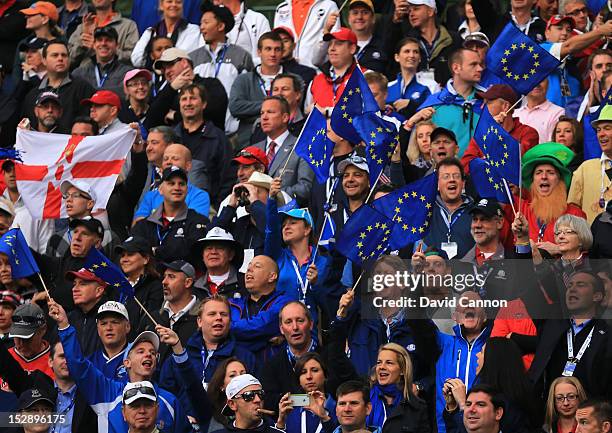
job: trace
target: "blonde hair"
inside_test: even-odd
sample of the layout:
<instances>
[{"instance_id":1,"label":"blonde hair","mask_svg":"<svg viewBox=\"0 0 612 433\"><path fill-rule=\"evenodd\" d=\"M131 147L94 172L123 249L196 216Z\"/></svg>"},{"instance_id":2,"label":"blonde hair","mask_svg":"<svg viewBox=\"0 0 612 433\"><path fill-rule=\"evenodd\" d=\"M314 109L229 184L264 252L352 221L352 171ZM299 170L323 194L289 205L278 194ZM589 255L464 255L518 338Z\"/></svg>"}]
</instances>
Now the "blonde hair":
<instances>
[{"instance_id":1,"label":"blonde hair","mask_svg":"<svg viewBox=\"0 0 612 433\"><path fill-rule=\"evenodd\" d=\"M409 139L408 147L406 153L406 155L411 164L414 164L421 155L420 149L417 142L417 131L419 127L424 126L431 126L433 130L437 126L430 120L425 120L417 123L414 127Z\"/></svg>"},{"instance_id":2,"label":"blonde hair","mask_svg":"<svg viewBox=\"0 0 612 433\"><path fill-rule=\"evenodd\" d=\"M397 343L388 343L380 346L378 353L379 354L383 351L390 351L396 354L401 373L403 377L403 384L402 395L405 400L409 400L411 393L413 381L413 366L409 355L406 349ZM371 378L373 383L376 381L375 372Z\"/></svg>"},{"instance_id":3,"label":"blonde hair","mask_svg":"<svg viewBox=\"0 0 612 433\"><path fill-rule=\"evenodd\" d=\"M557 377L552 383L549 389L546 405L545 424L546 431L550 433L556 433L557 429L555 424L559 417L555 405L555 389L558 384L569 384L575 387L579 403L587 399L587 395L579 379L575 377Z\"/></svg>"}]
</instances>

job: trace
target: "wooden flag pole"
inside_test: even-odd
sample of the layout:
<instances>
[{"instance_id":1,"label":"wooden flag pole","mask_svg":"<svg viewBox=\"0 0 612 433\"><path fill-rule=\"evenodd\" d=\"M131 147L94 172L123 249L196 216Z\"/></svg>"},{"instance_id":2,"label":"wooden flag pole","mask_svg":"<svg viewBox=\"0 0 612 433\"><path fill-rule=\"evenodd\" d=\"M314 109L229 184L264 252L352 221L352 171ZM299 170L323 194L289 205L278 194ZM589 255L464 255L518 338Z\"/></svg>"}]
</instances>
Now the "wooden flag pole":
<instances>
[{"instance_id":1,"label":"wooden flag pole","mask_svg":"<svg viewBox=\"0 0 612 433\"><path fill-rule=\"evenodd\" d=\"M138 299L135 295L134 298L134 300L140 307L143 311L153 323L156 327L159 325L159 324L147 310L144 306Z\"/></svg>"},{"instance_id":2,"label":"wooden flag pole","mask_svg":"<svg viewBox=\"0 0 612 433\"><path fill-rule=\"evenodd\" d=\"M41 282L46 293L49 299L50 297L51 299L50 293L44 281L40 272L37 272L37 274Z\"/></svg>"},{"instance_id":3,"label":"wooden flag pole","mask_svg":"<svg viewBox=\"0 0 612 433\"><path fill-rule=\"evenodd\" d=\"M349 290L349 291L354 292L362 277L364 272L363 273L363 269L358 278L353 285ZM338 309L337 314L338 316L342 316L345 314L346 310L343 305Z\"/></svg>"}]
</instances>

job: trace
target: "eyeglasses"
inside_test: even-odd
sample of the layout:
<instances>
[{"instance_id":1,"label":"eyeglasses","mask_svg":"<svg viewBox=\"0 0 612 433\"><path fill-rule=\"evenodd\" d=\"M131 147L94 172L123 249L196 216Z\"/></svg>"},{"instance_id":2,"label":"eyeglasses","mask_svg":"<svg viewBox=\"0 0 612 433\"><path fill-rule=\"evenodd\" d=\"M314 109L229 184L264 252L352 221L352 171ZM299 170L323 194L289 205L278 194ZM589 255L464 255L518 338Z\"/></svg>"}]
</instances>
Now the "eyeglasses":
<instances>
[{"instance_id":1,"label":"eyeglasses","mask_svg":"<svg viewBox=\"0 0 612 433\"><path fill-rule=\"evenodd\" d=\"M127 87L147 87L149 86L149 82L145 80L139 80L135 81L131 80L131 81L127 83Z\"/></svg>"},{"instance_id":2,"label":"eyeglasses","mask_svg":"<svg viewBox=\"0 0 612 433\"><path fill-rule=\"evenodd\" d=\"M18 316L14 315L12 318L12 322L13 324L24 325L36 324L40 324L44 322L44 320L33 316Z\"/></svg>"},{"instance_id":3,"label":"eyeglasses","mask_svg":"<svg viewBox=\"0 0 612 433\"><path fill-rule=\"evenodd\" d=\"M570 12L566 12L566 15L571 16L586 15L588 14L588 10L586 7L582 7L584 8L577 9Z\"/></svg>"},{"instance_id":4,"label":"eyeglasses","mask_svg":"<svg viewBox=\"0 0 612 433\"><path fill-rule=\"evenodd\" d=\"M243 150L239 152L237 156L240 157L252 158L256 160L258 162L262 164L264 163L259 159L259 157L255 155L248 151Z\"/></svg>"},{"instance_id":5,"label":"eyeglasses","mask_svg":"<svg viewBox=\"0 0 612 433\"><path fill-rule=\"evenodd\" d=\"M251 391L246 391L241 394L234 396L233 399L236 399L241 398L246 402L250 402L254 400L255 396L258 396L263 400L265 394L264 390L253 390Z\"/></svg>"},{"instance_id":6,"label":"eyeglasses","mask_svg":"<svg viewBox=\"0 0 612 433\"><path fill-rule=\"evenodd\" d=\"M144 395L152 396L156 398L157 400L157 396L155 391L153 388L145 386L138 386L140 387L133 388L129 390L124 393L123 398L124 401L129 399L139 394Z\"/></svg>"},{"instance_id":7,"label":"eyeglasses","mask_svg":"<svg viewBox=\"0 0 612 433\"><path fill-rule=\"evenodd\" d=\"M575 394L569 394L565 395L556 395L555 397L555 401L559 403L563 403L566 399L568 402L572 402L574 401L579 397Z\"/></svg>"},{"instance_id":8,"label":"eyeglasses","mask_svg":"<svg viewBox=\"0 0 612 433\"><path fill-rule=\"evenodd\" d=\"M562 234L565 235L573 235L577 232L571 229L565 229L567 230L563 230L555 231L553 235L558 236Z\"/></svg>"},{"instance_id":9,"label":"eyeglasses","mask_svg":"<svg viewBox=\"0 0 612 433\"><path fill-rule=\"evenodd\" d=\"M91 200L91 198L81 193L72 193L68 194L64 194L62 195L63 199L67 200L68 199L75 199L82 198L87 200Z\"/></svg>"},{"instance_id":10,"label":"eyeglasses","mask_svg":"<svg viewBox=\"0 0 612 433\"><path fill-rule=\"evenodd\" d=\"M448 179L458 180L462 179L462 177L460 173L445 173L439 176L443 180L450 180Z\"/></svg>"}]
</instances>

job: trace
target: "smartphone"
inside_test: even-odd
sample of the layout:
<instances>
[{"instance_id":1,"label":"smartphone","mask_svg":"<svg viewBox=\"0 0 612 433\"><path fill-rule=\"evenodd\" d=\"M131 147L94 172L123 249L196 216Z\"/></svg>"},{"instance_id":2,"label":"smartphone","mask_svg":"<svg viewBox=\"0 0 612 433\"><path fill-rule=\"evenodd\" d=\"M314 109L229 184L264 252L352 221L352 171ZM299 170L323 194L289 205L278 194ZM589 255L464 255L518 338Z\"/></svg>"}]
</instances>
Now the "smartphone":
<instances>
[{"instance_id":1,"label":"smartphone","mask_svg":"<svg viewBox=\"0 0 612 433\"><path fill-rule=\"evenodd\" d=\"M310 403L310 399L309 395L305 394L292 394L290 397L290 401L292 402L292 406L295 407L301 407L308 406Z\"/></svg>"}]
</instances>

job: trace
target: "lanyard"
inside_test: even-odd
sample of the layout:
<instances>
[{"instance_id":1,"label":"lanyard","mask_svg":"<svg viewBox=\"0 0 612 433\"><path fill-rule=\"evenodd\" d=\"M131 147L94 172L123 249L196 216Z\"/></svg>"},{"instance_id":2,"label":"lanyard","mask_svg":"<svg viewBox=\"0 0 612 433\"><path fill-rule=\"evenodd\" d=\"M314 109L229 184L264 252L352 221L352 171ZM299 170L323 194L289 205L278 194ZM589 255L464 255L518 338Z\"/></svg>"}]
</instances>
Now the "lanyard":
<instances>
[{"instance_id":1,"label":"lanyard","mask_svg":"<svg viewBox=\"0 0 612 433\"><path fill-rule=\"evenodd\" d=\"M305 283L303 278L302 276L299 268L295 261L291 258L291 263L294 269L295 274L296 274L301 293L300 300L301 300L305 299L308 285L308 281L307 279Z\"/></svg>"},{"instance_id":2,"label":"lanyard","mask_svg":"<svg viewBox=\"0 0 612 433\"><path fill-rule=\"evenodd\" d=\"M307 411L302 408L301 419L301 433L308 433L307 428ZM320 433L322 429L322 424L319 420L319 423L315 432L313 433Z\"/></svg>"},{"instance_id":3,"label":"lanyard","mask_svg":"<svg viewBox=\"0 0 612 433\"><path fill-rule=\"evenodd\" d=\"M97 85L99 89L103 87L105 83L108 78L108 72L105 72L103 76L101 78L98 66L96 64L95 68L95 72Z\"/></svg>"},{"instance_id":4,"label":"lanyard","mask_svg":"<svg viewBox=\"0 0 612 433\"><path fill-rule=\"evenodd\" d=\"M568 329L567 334L568 360L571 362L578 363L581 359L584 353L590 344L594 329L594 325L586 339L579 350L578 354L574 358L573 347L573 332L572 328Z\"/></svg>"},{"instance_id":5,"label":"lanyard","mask_svg":"<svg viewBox=\"0 0 612 433\"><path fill-rule=\"evenodd\" d=\"M337 78L338 78L332 66L330 69L330 76L332 80L333 94L334 103L335 103L337 90L340 84L336 82Z\"/></svg>"},{"instance_id":6,"label":"lanyard","mask_svg":"<svg viewBox=\"0 0 612 433\"><path fill-rule=\"evenodd\" d=\"M227 44L224 44L223 48L220 54L217 58L215 62L215 71L214 78L217 78L218 74L219 74L220 68L224 60L228 46Z\"/></svg>"},{"instance_id":7,"label":"lanyard","mask_svg":"<svg viewBox=\"0 0 612 433\"><path fill-rule=\"evenodd\" d=\"M262 77L258 77L259 79L259 81L260 87L265 96L270 96L271 94L271 87L269 93L267 89L266 91L265 83L264 79Z\"/></svg>"},{"instance_id":8,"label":"lanyard","mask_svg":"<svg viewBox=\"0 0 612 433\"><path fill-rule=\"evenodd\" d=\"M326 201L329 201L338 183L339 177L334 176L333 171L333 164L331 164L330 167L330 176L326 181Z\"/></svg>"},{"instance_id":9,"label":"lanyard","mask_svg":"<svg viewBox=\"0 0 612 433\"><path fill-rule=\"evenodd\" d=\"M159 245L161 245L170 232L169 227L165 234L162 236L160 230L159 225L156 225L157 232L157 236L159 241Z\"/></svg>"},{"instance_id":10,"label":"lanyard","mask_svg":"<svg viewBox=\"0 0 612 433\"><path fill-rule=\"evenodd\" d=\"M450 243L452 225L461 217L465 210L465 208L460 210L460 211L454 213L454 214L449 221L449 219L448 215L447 217L446 212L441 206L440 208L440 212L443 219L448 229L447 235L447 239Z\"/></svg>"},{"instance_id":11,"label":"lanyard","mask_svg":"<svg viewBox=\"0 0 612 433\"><path fill-rule=\"evenodd\" d=\"M606 159L601 161L601 175L600 194L599 203L598 203L600 208L605 208L605 199L604 195L605 193L612 183L612 182L608 182L608 185L605 185L607 176L606 171L606 166L611 160Z\"/></svg>"},{"instance_id":12,"label":"lanyard","mask_svg":"<svg viewBox=\"0 0 612 433\"><path fill-rule=\"evenodd\" d=\"M210 355L209 356L208 351L204 346L201 350L201 354L203 366L202 379L204 379L206 371L206 369L215 350L211 351Z\"/></svg>"},{"instance_id":13,"label":"lanyard","mask_svg":"<svg viewBox=\"0 0 612 433\"><path fill-rule=\"evenodd\" d=\"M296 356L292 353L290 349L288 344L287 343L286 351L289 362L292 367L295 367L297 360ZM312 352L316 349L316 345L314 340L311 340L311 342L307 352Z\"/></svg>"},{"instance_id":14,"label":"lanyard","mask_svg":"<svg viewBox=\"0 0 612 433\"><path fill-rule=\"evenodd\" d=\"M538 235L538 242L542 242L547 225L546 223L540 223L539 219L538 218L537 223L539 228Z\"/></svg>"}]
</instances>

